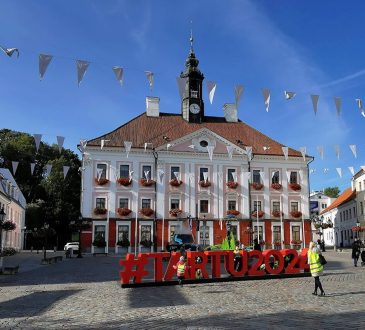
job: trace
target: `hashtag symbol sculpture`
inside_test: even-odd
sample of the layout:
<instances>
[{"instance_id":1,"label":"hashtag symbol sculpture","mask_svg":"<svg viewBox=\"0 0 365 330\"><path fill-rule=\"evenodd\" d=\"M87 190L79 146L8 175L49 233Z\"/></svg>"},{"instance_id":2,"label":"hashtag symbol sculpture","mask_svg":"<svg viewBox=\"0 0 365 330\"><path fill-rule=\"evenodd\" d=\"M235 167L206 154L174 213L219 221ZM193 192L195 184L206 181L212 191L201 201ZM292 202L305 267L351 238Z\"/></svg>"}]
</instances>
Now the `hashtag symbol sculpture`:
<instances>
[{"instance_id":1,"label":"hashtag symbol sculpture","mask_svg":"<svg viewBox=\"0 0 365 330\"><path fill-rule=\"evenodd\" d=\"M141 283L142 278L148 275L149 273L145 268L148 262L148 260L145 254L139 254L137 258L132 254L127 254L126 259L124 260L120 260L120 265L125 268L120 272L120 276L122 284L128 284L132 277L134 283Z\"/></svg>"}]
</instances>

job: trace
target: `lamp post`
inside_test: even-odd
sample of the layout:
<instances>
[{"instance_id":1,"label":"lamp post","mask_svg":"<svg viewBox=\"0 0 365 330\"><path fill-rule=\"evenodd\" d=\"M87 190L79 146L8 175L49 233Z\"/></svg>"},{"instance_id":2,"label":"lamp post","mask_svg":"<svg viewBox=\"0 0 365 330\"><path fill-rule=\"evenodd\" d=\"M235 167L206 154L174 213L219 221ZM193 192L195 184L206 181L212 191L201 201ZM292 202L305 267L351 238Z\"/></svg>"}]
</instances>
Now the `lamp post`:
<instances>
[{"instance_id":1,"label":"lamp post","mask_svg":"<svg viewBox=\"0 0 365 330\"><path fill-rule=\"evenodd\" d=\"M71 221L70 223L70 227L73 229L78 231L79 237L79 246L77 258L82 258L82 252L81 237L81 233L83 229L88 229L90 226L88 222L83 220L83 215L82 217L81 213L76 221Z\"/></svg>"},{"instance_id":2,"label":"lamp post","mask_svg":"<svg viewBox=\"0 0 365 330\"><path fill-rule=\"evenodd\" d=\"M0 273L2 273L3 265L2 248L2 225L5 218L6 214L4 211L4 210L3 206L0 211Z\"/></svg>"}]
</instances>

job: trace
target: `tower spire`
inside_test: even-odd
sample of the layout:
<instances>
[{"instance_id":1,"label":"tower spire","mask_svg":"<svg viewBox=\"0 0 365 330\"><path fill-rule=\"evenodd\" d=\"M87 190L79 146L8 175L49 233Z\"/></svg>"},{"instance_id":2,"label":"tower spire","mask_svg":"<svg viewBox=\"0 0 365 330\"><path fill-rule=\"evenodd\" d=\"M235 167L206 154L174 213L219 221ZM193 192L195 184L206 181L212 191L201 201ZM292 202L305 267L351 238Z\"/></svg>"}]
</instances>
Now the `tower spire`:
<instances>
[{"instance_id":1,"label":"tower spire","mask_svg":"<svg viewBox=\"0 0 365 330\"><path fill-rule=\"evenodd\" d=\"M190 24L191 22L190 40L189 38L190 42L190 51L191 53L195 52L193 50L193 39L194 41L193 36L192 21L191 19Z\"/></svg>"}]
</instances>

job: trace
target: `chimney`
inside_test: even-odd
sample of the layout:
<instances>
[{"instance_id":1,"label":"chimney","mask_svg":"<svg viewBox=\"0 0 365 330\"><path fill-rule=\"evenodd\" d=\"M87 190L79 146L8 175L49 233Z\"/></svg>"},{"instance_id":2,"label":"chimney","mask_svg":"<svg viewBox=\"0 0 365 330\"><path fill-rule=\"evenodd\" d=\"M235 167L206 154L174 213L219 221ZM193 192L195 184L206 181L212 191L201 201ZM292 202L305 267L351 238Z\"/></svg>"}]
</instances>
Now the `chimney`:
<instances>
[{"instance_id":1,"label":"chimney","mask_svg":"<svg viewBox=\"0 0 365 330\"><path fill-rule=\"evenodd\" d=\"M224 115L227 122L238 122L237 113L237 109L236 104L232 103L227 103L223 105Z\"/></svg>"},{"instance_id":2,"label":"chimney","mask_svg":"<svg viewBox=\"0 0 365 330\"><path fill-rule=\"evenodd\" d=\"M148 117L159 117L159 103L160 99L157 97L153 97L147 96L146 99L146 113Z\"/></svg>"}]
</instances>

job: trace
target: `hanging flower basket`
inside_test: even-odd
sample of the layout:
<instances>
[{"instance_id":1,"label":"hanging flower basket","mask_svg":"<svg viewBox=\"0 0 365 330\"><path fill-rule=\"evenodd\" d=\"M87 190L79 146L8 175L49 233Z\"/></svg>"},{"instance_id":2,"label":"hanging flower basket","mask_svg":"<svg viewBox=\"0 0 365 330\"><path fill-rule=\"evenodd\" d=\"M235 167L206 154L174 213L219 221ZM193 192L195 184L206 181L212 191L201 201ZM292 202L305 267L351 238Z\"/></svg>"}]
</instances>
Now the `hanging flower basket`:
<instances>
[{"instance_id":1,"label":"hanging flower basket","mask_svg":"<svg viewBox=\"0 0 365 330\"><path fill-rule=\"evenodd\" d=\"M272 215L273 217L277 217L277 218L281 216L282 214L283 216L283 213L277 210L273 210L275 211L272 211Z\"/></svg>"},{"instance_id":2,"label":"hanging flower basket","mask_svg":"<svg viewBox=\"0 0 365 330\"><path fill-rule=\"evenodd\" d=\"M362 230L362 228L357 226L353 226L352 229L353 232L361 232Z\"/></svg>"},{"instance_id":3,"label":"hanging flower basket","mask_svg":"<svg viewBox=\"0 0 365 330\"><path fill-rule=\"evenodd\" d=\"M182 181L175 178L175 179L170 180L169 183L170 185L174 187L178 187L183 183Z\"/></svg>"},{"instance_id":4,"label":"hanging flower basket","mask_svg":"<svg viewBox=\"0 0 365 330\"><path fill-rule=\"evenodd\" d=\"M302 240L292 240L291 243L293 245L298 245L302 244Z\"/></svg>"},{"instance_id":5,"label":"hanging flower basket","mask_svg":"<svg viewBox=\"0 0 365 330\"><path fill-rule=\"evenodd\" d=\"M95 178L95 183L100 186L105 185L109 183L109 180L105 178L101 178L99 179Z\"/></svg>"},{"instance_id":6,"label":"hanging flower basket","mask_svg":"<svg viewBox=\"0 0 365 330\"><path fill-rule=\"evenodd\" d=\"M142 208L141 210L140 208L140 213L145 216L149 217L153 215L154 213L154 211L150 208Z\"/></svg>"},{"instance_id":7,"label":"hanging flower basket","mask_svg":"<svg viewBox=\"0 0 365 330\"><path fill-rule=\"evenodd\" d=\"M255 190L263 190L261 189L265 186L263 184L254 182L254 183L251 184L251 187Z\"/></svg>"},{"instance_id":8,"label":"hanging flower basket","mask_svg":"<svg viewBox=\"0 0 365 330\"><path fill-rule=\"evenodd\" d=\"M258 211L258 215L256 211L253 211L251 215L253 215L251 216L257 218L257 215L259 218L263 217L264 213L263 211Z\"/></svg>"},{"instance_id":9,"label":"hanging flower basket","mask_svg":"<svg viewBox=\"0 0 365 330\"><path fill-rule=\"evenodd\" d=\"M174 208L176 209L171 209L169 212L170 215L175 217L179 216L182 212L182 210L180 209Z\"/></svg>"},{"instance_id":10,"label":"hanging flower basket","mask_svg":"<svg viewBox=\"0 0 365 330\"><path fill-rule=\"evenodd\" d=\"M150 179L148 181L144 178L142 178L141 180L140 178L140 183L142 186L149 187L155 184L155 181Z\"/></svg>"},{"instance_id":11,"label":"hanging flower basket","mask_svg":"<svg viewBox=\"0 0 365 330\"><path fill-rule=\"evenodd\" d=\"M128 186L132 184L132 180L130 178L126 177L120 177L122 178L118 178L117 181L120 185L124 186Z\"/></svg>"},{"instance_id":12,"label":"hanging flower basket","mask_svg":"<svg viewBox=\"0 0 365 330\"><path fill-rule=\"evenodd\" d=\"M10 221L6 221L2 223L2 226L1 226L4 231L11 231L16 229L16 224L14 222Z\"/></svg>"},{"instance_id":13,"label":"hanging flower basket","mask_svg":"<svg viewBox=\"0 0 365 330\"><path fill-rule=\"evenodd\" d=\"M204 188L210 187L211 185L210 181L208 179L207 181L203 180L199 182L199 185Z\"/></svg>"},{"instance_id":14,"label":"hanging flower basket","mask_svg":"<svg viewBox=\"0 0 365 330\"><path fill-rule=\"evenodd\" d=\"M282 185L279 183L272 183L271 185L272 189L277 190L281 190L282 189Z\"/></svg>"},{"instance_id":15,"label":"hanging flower basket","mask_svg":"<svg viewBox=\"0 0 365 330\"><path fill-rule=\"evenodd\" d=\"M227 213L227 215L232 215L237 216L241 213L237 210L228 210Z\"/></svg>"},{"instance_id":16,"label":"hanging flower basket","mask_svg":"<svg viewBox=\"0 0 365 330\"><path fill-rule=\"evenodd\" d=\"M238 182L230 181L229 180L226 184L228 188L232 189L236 189L238 186Z\"/></svg>"},{"instance_id":17,"label":"hanging flower basket","mask_svg":"<svg viewBox=\"0 0 365 330\"><path fill-rule=\"evenodd\" d=\"M290 213L293 218L300 218L302 216L302 212L298 211L291 211Z\"/></svg>"},{"instance_id":18,"label":"hanging flower basket","mask_svg":"<svg viewBox=\"0 0 365 330\"><path fill-rule=\"evenodd\" d=\"M126 208L118 208L117 211L120 216L128 216L132 211L130 209Z\"/></svg>"},{"instance_id":19,"label":"hanging flower basket","mask_svg":"<svg viewBox=\"0 0 365 330\"><path fill-rule=\"evenodd\" d=\"M105 208L95 208L94 210L94 214L97 215L105 215L107 213L107 209Z\"/></svg>"},{"instance_id":20,"label":"hanging flower basket","mask_svg":"<svg viewBox=\"0 0 365 330\"><path fill-rule=\"evenodd\" d=\"M301 186L297 183L290 183L289 186L290 189L294 191L299 191L301 190Z\"/></svg>"}]
</instances>

